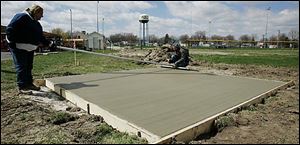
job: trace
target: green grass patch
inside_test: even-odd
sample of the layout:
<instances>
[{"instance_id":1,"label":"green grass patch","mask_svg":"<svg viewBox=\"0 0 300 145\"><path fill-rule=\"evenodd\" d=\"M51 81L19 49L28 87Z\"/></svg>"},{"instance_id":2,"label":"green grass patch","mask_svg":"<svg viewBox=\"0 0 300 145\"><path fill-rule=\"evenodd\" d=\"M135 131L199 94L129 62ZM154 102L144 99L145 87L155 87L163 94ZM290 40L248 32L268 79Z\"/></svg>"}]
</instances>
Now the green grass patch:
<instances>
[{"instance_id":1,"label":"green grass patch","mask_svg":"<svg viewBox=\"0 0 300 145\"><path fill-rule=\"evenodd\" d=\"M41 131L38 135L38 137L36 141L34 142L37 144L63 144L70 143L72 137L58 127L56 128L52 128L44 130L46 131Z\"/></svg>"},{"instance_id":2,"label":"green grass patch","mask_svg":"<svg viewBox=\"0 0 300 145\"><path fill-rule=\"evenodd\" d=\"M235 122L232 116L224 116L220 117L220 118L216 120L214 125L215 129L217 129L218 132L221 132L225 127L230 126L234 126L235 124Z\"/></svg>"},{"instance_id":3,"label":"green grass patch","mask_svg":"<svg viewBox=\"0 0 300 145\"><path fill-rule=\"evenodd\" d=\"M98 126L97 129L96 133L94 134L96 138L97 143L112 144L144 144L148 142L144 139L140 139L136 136L130 135L127 133L125 133L119 132L115 130L106 124L103 123Z\"/></svg>"},{"instance_id":4,"label":"green grass patch","mask_svg":"<svg viewBox=\"0 0 300 145\"><path fill-rule=\"evenodd\" d=\"M276 67L298 68L299 68L299 56L276 55L258 56L250 56L230 55L204 55L194 54L192 55L191 55L194 60L199 61L205 61L213 63L217 63L236 64L257 65L262 65Z\"/></svg>"},{"instance_id":5,"label":"green grass patch","mask_svg":"<svg viewBox=\"0 0 300 145\"><path fill-rule=\"evenodd\" d=\"M4 60L6 61L1 61L1 89L2 91L6 90L10 90L15 88L16 76L14 65L12 61L13 60Z\"/></svg>"},{"instance_id":6,"label":"green grass patch","mask_svg":"<svg viewBox=\"0 0 300 145\"><path fill-rule=\"evenodd\" d=\"M268 48L236 48L218 49L210 49L204 48L198 49L192 48L194 49L190 49L190 52L218 52L231 53L235 55L253 55L257 56L274 55L276 54L279 55L298 56L299 56L299 49L283 48L270 49Z\"/></svg>"},{"instance_id":7,"label":"green grass patch","mask_svg":"<svg viewBox=\"0 0 300 145\"><path fill-rule=\"evenodd\" d=\"M49 118L49 120L50 122L56 125L62 124L67 122L76 120L78 117L79 116L75 116L65 112L58 112L54 114Z\"/></svg>"}]
</instances>

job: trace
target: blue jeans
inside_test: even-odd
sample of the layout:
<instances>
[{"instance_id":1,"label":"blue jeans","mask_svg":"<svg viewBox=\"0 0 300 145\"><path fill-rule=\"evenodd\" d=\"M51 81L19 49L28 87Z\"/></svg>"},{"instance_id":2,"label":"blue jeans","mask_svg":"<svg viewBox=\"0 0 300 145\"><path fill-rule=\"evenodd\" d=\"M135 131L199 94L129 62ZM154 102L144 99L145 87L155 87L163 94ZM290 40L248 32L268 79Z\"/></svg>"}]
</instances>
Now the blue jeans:
<instances>
[{"instance_id":1,"label":"blue jeans","mask_svg":"<svg viewBox=\"0 0 300 145\"><path fill-rule=\"evenodd\" d=\"M10 51L12 55L15 66L17 78L17 83L18 87L24 87L28 85L32 84L33 79L32 76L33 61L34 55L34 51L28 51L20 49L14 48L9 47Z\"/></svg>"}]
</instances>

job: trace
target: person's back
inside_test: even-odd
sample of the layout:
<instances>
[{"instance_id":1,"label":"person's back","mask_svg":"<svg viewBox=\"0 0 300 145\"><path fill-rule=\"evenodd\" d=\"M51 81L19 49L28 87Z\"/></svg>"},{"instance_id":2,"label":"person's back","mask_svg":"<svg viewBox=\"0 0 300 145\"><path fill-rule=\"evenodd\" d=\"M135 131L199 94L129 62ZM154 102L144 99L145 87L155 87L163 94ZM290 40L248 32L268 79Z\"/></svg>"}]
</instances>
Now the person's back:
<instances>
[{"instance_id":1,"label":"person's back","mask_svg":"<svg viewBox=\"0 0 300 145\"><path fill-rule=\"evenodd\" d=\"M186 48L182 47L181 46L179 51L180 51L179 55L180 53L180 57L175 63L175 67L186 67L189 63L189 50Z\"/></svg>"}]
</instances>

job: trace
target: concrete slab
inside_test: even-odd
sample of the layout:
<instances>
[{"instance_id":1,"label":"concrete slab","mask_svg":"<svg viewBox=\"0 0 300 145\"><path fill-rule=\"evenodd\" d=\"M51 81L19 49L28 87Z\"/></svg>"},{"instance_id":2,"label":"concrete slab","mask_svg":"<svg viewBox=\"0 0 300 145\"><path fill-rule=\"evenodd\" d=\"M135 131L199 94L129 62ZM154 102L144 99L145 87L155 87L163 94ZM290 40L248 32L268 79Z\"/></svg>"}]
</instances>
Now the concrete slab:
<instances>
[{"instance_id":1,"label":"concrete slab","mask_svg":"<svg viewBox=\"0 0 300 145\"><path fill-rule=\"evenodd\" d=\"M121 131L132 132L146 138L151 143L158 142L168 136L176 135L176 132L190 127L210 117L223 113L244 103L282 86L288 84L284 82L247 78L228 76L222 76L189 71L160 68L134 70L106 73L80 75L52 78L46 79L46 86L65 97L72 102L93 114L98 114L103 116L106 122Z\"/></svg>"}]
</instances>

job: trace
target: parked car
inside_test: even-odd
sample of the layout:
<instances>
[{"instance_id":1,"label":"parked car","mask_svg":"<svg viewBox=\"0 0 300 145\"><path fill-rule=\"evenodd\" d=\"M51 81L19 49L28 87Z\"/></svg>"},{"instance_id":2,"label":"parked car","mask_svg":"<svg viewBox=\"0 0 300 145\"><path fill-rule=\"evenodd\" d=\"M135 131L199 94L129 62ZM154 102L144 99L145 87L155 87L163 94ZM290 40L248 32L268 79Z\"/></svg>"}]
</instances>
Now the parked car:
<instances>
[{"instance_id":1,"label":"parked car","mask_svg":"<svg viewBox=\"0 0 300 145\"><path fill-rule=\"evenodd\" d=\"M215 46L214 44L215 48L227 48L229 47L225 44L215 44Z\"/></svg>"}]
</instances>

